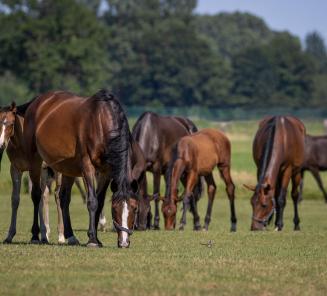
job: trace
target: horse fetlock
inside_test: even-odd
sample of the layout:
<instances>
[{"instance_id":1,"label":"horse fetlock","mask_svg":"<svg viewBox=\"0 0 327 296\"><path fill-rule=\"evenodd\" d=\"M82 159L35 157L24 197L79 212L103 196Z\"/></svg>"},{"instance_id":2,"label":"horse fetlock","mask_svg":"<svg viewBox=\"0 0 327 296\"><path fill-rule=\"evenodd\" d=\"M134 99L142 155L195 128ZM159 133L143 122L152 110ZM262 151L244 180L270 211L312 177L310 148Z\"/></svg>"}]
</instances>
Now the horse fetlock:
<instances>
[{"instance_id":1,"label":"horse fetlock","mask_svg":"<svg viewBox=\"0 0 327 296\"><path fill-rule=\"evenodd\" d=\"M231 224L231 232L236 232L237 226L236 222L235 222Z\"/></svg>"},{"instance_id":2,"label":"horse fetlock","mask_svg":"<svg viewBox=\"0 0 327 296\"><path fill-rule=\"evenodd\" d=\"M64 244L65 242L65 238L63 234L59 234L58 237L58 243L60 244Z\"/></svg>"}]
</instances>

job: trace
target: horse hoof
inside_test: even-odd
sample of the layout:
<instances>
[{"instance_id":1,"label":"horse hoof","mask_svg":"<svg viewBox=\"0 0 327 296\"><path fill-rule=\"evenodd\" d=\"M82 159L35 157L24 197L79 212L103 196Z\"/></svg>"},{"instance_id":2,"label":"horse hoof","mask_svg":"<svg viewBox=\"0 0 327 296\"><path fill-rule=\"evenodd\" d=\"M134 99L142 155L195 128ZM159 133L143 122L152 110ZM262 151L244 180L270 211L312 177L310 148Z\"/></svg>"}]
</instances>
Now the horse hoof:
<instances>
[{"instance_id":1,"label":"horse hoof","mask_svg":"<svg viewBox=\"0 0 327 296\"><path fill-rule=\"evenodd\" d=\"M32 244L40 244L40 240L39 239L35 239L34 237L34 239L32 238L30 242Z\"/></svg>"},{"instance_id":2,"label":"horse hoof","mask_svg":"<svg viewBox=\"0 0 327 296\"><path fill-rule=\"evenodd\" d=\"M230 232L231 231L232 232L236 232L236 224L232 224Z\"/></svg>"},{"instance_id":3,"label":"horse hoof","mask_svg":"<svg viewBox=\"0 0 327 296\"><path fill-rule=\"evenodd\" d=\"M160 227L157 225L156 225L152 228L155 230L160 230Z\"/></svg>"},{"instance_id":4,"label":"horse hoof","mask_svg":"<svg viewBox=\"0 0 327 296\"><path fill-rule=\"evenodd\" d=\"M201 225L197 225L193 227L195 228L192 230L196 231L200 231L202 229Z\"/></svg>"},{"instance_id":5,"label":"horse hoof","mask_svg":"<svg viewBox=\"0 0 327 296\"><path fill-rule=\"evenodd\" d=\"M93 242L88 242L87 245L88 248L97 248L101 247L102 245L101 246L97 243Z\"/></svg>"},{"instance_id":6,"label":"horse hoof","mask_svg":"<svg viewBox=\"0 0 327 296\"><path fill-rule=\"evenodd\" d=\"M179 231L184 231L184 226L182 225L179 226Z\"/></svg>"},{"instance_id":7,"label":"horse hoof","mask_svg":"<svg viewBox=\"0 0 327 296\"><path fill-rule=\"evenodd\" d=\"M49 244L49 242L47 238L42 238L41 240L41 244Z\"/></svg>"},{"instance_id":8,"label":"horse hoof","mask_svg":"<svg viewBox=\"0 0 327 296\"><path fill-rule=\"evenodd\" d=\"M72 236L68 238L68 245L73 246L80 245L79 241L77 240L75 236Z\"/></svg>"},{"instance_id":9,"label":"horse hoof","mask_svg":"<svg viewBox=\"0 0 327 296\"><path fill-rule=\"evenodd\" d=\"M298 225L294 227L294 231L300 231L300 226Z\"/></svg>"},{"instance_id":10,"label":"horse hoof","mask_svg":"<svg viewBox=\"0 0 327 296\"><path fill-rule=\"evenodd\" d=\"M204 226L202 229L202 231L208 232L206 231L208 231L208 227Z\"/></svg>"},{"instance_id":11,"label":"horse hoof","mask_svg":"<svg viewBox=\"0 0 327 296\"><path fill-rule=\"evenodd\" d=\"M3 242L3 244L11 244L12 242L12 238L7 237Z\"/></svg>"},{"instance_id":12,"label":"horse hoof","mask_svg":"<svg viewBox=\"0 0 327 296\"><path fill-rule=\"evenodd\" d=\"M63 235L59 235L58 240L58 244L65 244L65 239Z\"/></svg>"}]
</instances>

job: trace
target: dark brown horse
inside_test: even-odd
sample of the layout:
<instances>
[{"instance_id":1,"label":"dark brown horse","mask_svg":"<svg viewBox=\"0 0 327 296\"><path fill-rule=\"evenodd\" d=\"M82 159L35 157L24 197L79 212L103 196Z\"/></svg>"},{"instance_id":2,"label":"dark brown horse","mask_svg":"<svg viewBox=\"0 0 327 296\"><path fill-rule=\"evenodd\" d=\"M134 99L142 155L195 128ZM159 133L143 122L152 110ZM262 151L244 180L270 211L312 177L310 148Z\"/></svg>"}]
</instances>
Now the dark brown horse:
<instances>
[{"instance_id":1,"label":"dark brown horse","mask_svg":"<svg viewBox=\"0 0 327 296\"><path fill-rule=\"evenodd\" d=\"M71 190L75 177L82 176L87 190L87 204L89 215L88 246L102 246L97 237L97 227L104 202L106 191L110 182L113 193L112 202L112 212L113 222L118 234L118 247L129 247L129 236L132 232L137 204L137 181L132 179L131 155L132 147L132 140L126 116L118 100L106 90L102 90L91 97L86 98L62 91L51 92L41 95L32 102L26 111L24 125L24 138L26 145L26 151L29 161L29 170L32 183L32 197L34 204L34 217L32 231L32 240L38 240L39 229L37 213L41 196L40 178L42 159L53 169L63 174L60 192L60 204L62 209L64 224L64 232L69 244L78 244L78 240L74 236L70 220L69 207L71 195Z\"/></svg>"},{"instance_id":2,"label":"dark brown horse","mask_svg":"<svg viewBox=\"0 0 327 296\"><path fill-rule=\"evenodd\" d=\"M260 122L253 144L253 155L257 168L257 176L258 184L255 186L245 186L254 191L251 201L253 212L251 230L260 230L264 229L273 213L276 207L276 230L282 230L283 226L283 213L286 202L286 195L289 182L292 180L292 196L294 207L294 230L299 230L298 202L299 194L298 188L301 180L301 168L304 158L304 146L305 128L303 124L299 119L289 116L277 116L266 118Z\"/></svg>"},{"instance_id":3,"label":"dark brown horse","mask_svg":"<svg viewBox=\"0 0 327 296\"><path fill-rule=\"evenodd\" d=\"M226 136L220 131L211 128L207 128L198 132L180 139L175 150L169 173L169 180L165 200L162 206L162 210L165 220L165 228L170 230L175 228L178 197L178 184L181 177L185 188L183 195L183 214L180 223L180 229L183 229L186 222L186 212L190 207L194 217L194 222L199 221L199 217L196 206L196 200L193 195L194 188L202 175L204 177L208 187L208 204L204 228L207 231L210 222L213 203L216 191L216 186L212 172L217 165L220 174L226 185L226 191L230 201L231 217L231 231L236 231L236 225L237 221L235 213L234 196L235 187L230 174L231 158L231 147L230 142Z\"/></svg>"},{"instance_id":4,"label":"dark brown horse","mask_svg":"<svg viewBox=\"0 0 327 296\"><path fill-rule=\"evenodd\" d=\"M165 175L165 181L166 179L166 173L172 154L172 149L179 139L184 136L197 131L197 129L193 122L186 118L171 116L161 116L152 112L144 112L139 118L135 124L132 131L133 137L140 146L146 159L146 169L153 173L153 197L155 204L154 229L159 229L159 211L160 189L160 183L161 175ZM144 179L140 190L141 199L140 199L137 223L138 229L143 230L150 227L151 221L150 198L147 193L147 184L146 179Z\"/></svg>"},{"instance_id":5,"label":"dark brown horse","mask_svg":"<svg viewBox=\"0 0 327 296\"><path fill-rule=\"evenodd\" d=\"M327 171L327 135L320 136L316 136L306 135L305 140L305 154L304 161L301 172L302 178L300 189L300 200L302 200L303 190L303 182L304 172L308 170L311 172L324 196L325 201L327 204L327 193L324 188L322 180L319 171Z\"/></svg>"}]
</instances>

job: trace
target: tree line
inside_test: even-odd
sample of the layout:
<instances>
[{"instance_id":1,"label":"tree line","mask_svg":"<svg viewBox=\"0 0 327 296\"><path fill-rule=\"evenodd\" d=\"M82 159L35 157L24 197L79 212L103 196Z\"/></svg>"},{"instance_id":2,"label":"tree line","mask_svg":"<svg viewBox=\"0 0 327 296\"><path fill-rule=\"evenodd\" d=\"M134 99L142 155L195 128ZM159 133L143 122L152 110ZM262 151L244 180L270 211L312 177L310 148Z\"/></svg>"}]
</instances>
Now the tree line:
<instances>
[{"instance_id":1,"label":"tree line","mask_svg":"<svg viewBox=\"0 0 327 296\"><path fill-rule=\"evenodd\" d=\"M84 95L91 95L101 88L108 88L118 95L126 105L141 106L200 106L225 108L237 106L252 108L276 106L295 107L320 107L325 103L327 95L327 53L324 41L318 32L309 32L303 45L298 37L286 32L277 32L270 29L262 19L247 13L221 13L214 15L200 15L195 13L197 0L131 0L127 1L117 0L41 0L0 0L0 104L6 104L12 100L23 102L40 93L55 89L69 90Z\"/></svg>"}]
</instances>

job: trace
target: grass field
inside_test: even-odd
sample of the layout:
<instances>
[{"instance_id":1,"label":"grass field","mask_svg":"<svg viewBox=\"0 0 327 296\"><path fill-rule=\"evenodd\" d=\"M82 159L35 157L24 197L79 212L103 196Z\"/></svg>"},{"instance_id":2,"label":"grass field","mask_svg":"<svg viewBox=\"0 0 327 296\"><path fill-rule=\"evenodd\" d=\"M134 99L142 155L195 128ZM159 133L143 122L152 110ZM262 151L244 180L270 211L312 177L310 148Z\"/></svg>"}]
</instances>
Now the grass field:
<instances>
[{"instance_id":1,"label":"grass field","mask_svg":"<svg viewBox=\"0 0 327 296\"><path fill-rule=\"evenodd\" d=\"M32 216L32 203L29 196L22 195L19 213L17 234L12 245L0 245L0 295L156 295L309 295L327 295L327 207L312 177L306 174L304 200L300 206L301 232L293 232L293 207L289 198L285 214L285 229L281 232L274 232L271 226L267 232L253 233L249 231L251 211L249 200L249 192L242 188L242 183L255 183L255 170L251 153L251 142L256 129L255 122L240 122L222 126L217 123L200 122L199 126L223 127L231 140L233 149L232 175L237 186L237 200L238 232L229 233L229 214L227 198L217 174L214 176L219 185L213 211L212 222L208 232L192 232L192 218L188 214L188 223L185 232L175 231L171 232L159 231L135 232L131 239L131 248L122 250L116 247L117 235L111 232L101 233L99 237L104 244L103 249L88 249L84 246L74 247L56 245L56 216L53 198L51 202L51 245L43 246L29 245ZM0 237L5 237L10 219L10 181L8 171L8 162L5 158L2 166L0 184L1 195L0 212ZM72 199L71 212L73 226L77 236L82 243L87 242L88 213L79 196L75 194ZM306 122L308 133L321 134L323 130L320 122ZM205 194L199 203L199 211L203 222L207 200ZM106 206L106 213L110 210L109 197ZM206 244L210 239L214 244L209 248ZM327 185L326 173L323 178Z\"/></svg>"}]
</instances>

